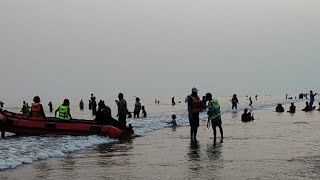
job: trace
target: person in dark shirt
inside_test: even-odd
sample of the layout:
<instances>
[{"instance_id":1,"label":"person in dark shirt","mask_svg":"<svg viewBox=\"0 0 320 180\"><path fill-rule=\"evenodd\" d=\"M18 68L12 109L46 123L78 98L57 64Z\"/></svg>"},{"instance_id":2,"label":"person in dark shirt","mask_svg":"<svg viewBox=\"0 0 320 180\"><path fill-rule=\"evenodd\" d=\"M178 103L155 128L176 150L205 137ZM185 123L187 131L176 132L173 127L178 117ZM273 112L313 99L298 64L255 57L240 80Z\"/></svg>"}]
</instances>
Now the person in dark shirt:
<instances>
[{"instance_id":1,"label":"person in dark shirt","mask_svg":"<svg viewBox=\"0 0 320 180\"><path fill-rule=\"evenodd\" d=\"M251 112L248 112L248 109L244 109L244 113L242 114L241 119L242 122L247 122L255 120L254 119L253 115L251 115Z\"/></svg>"},{"instance_id":2,"label":"person in dark shirt","mask_svg":"<svg viewBox=\"0 0 320 180\"><path fill-rule=\"evenodd\" d=\"M105 105L104 101L100 100L100 102L98 104L98 109L96 113L96 121L101 124L107 124L108 120L112 119L111 112L111 111L110 107L109 107Z\"/></svg>"},{"instance_id":3,"label":"person in dark shirt","mask_svg":"<svg viewBox=\"0 0 320 180\"><path fill-rule=\"evenodd\" d=\"M50 112L53 112L53 106L51 100L48 104Z\"/></svg>"},{"instance_id":4,"label":"person in dark shirt","mask_svg":"<svg viewBox=\"0 0 320 180\"><path fill-rule=\"evenodd\" d=\"M284 108L283 108L282 104L279 103L276 108L276 112L284 112Z\"/></svg>"},{"instance_id":5,"label":"person in dark shirt","mask_svg":"<svg viewBox=\"0 0 320 180\"><path fill-rule=\"evenodd\" d=\"M252 107L253 101L252 103L251 95L249 98L249 106Z\"/></svg>"},{"instance_id":6,"label":"person in dark shirt","mask_svg":"<svg viewBox=\"0 0 320 180\"><path fill-rule=\"evenodd\" d=\"M141 110L142 108L142 117L147 117L147 112L146 114L145 106L142 106Z\"/></svg>"},{"instance_id":7,"label":"person in dark shirt","mask_svg":"<svg viewBox=\"0 0 320 180\"><path fill-rule=\"evenodd\" d=\"M96 99L97 98L93 97L92 104L92 115L95 116L97 111L97 110L96 107L97 109L97 104Z\"/></svg>"},{"instance_id":8,"label":"person in dark shirt","mask_svg":"<svg viewBox=\"0 0 320 180\"><path fill-rule=\"evenodd\" d=\"M206 96L203 96L201 102L201 111L206 110L207 106L206 103L207 99L206 101Z\"/></svg>"},{"instance_id":9,"label":"person in dark shirt","mask_svg":"<svg viewBox=\"0 0 320 180\"><path fill-rule=\"evenodd\" d=\"M320 101L319 103L319 107L318 111L320 111Z\"/></svg>"},{"instance_id":10,"label":"person in dark shirt","mask_svg":"<svg viewBox=\"0 0 320 180\"><path fill-rule=\"evenodd\" d=\"M92 101L90 99L89 102L88 106L89 110L92 110Z\"/></svg>"},{"instance_id":11,"label":"person in dark shirt","mask_svg":"<svg viewBox=\"0 0 320 180\"><path fill-rule=\"evenodd\" d=\"M291 113L295 113L296 109L296 105L295 107L294 103L291 103L291 105L288 112Z\"/></svg>"},{"instance_id":12,"label":"person in dark shirt","mask_svg":"<svg viewBox=\"0 0 320 180\"><path fill-rule=\"evenodd\" d=\"M301 110L307 112L312 110L312 108L308 102L307 100L306 105L307 106L303 109Z\"/></svg>"},{"instance_id":13,"label":"person in dark shirt","mask_svg":"<svg viewBox=\"0 0 320 180\"><path fill-rule=\"evenodd\" d=\"M177 126L176 120L176 116L174 113L172 116L172 121L167 123L168 125L171 124L173 125L171 126Z\"/></svg>"},{"instance_id":14,"label":"person in dark shirt","mask_svg":"<svg viewBox=\"0 0 320 180\"><path fill-rule=\"evenodd\" d=\"M84 104L82 99L79 103L79 107L81 111L82 110L84 109Z\"/></svg>"},{"instance_id":15,"label":"person in dark shirt","mask_svg":"<svg viewBox=\"0 0 320 180\"><path fill-rule=\"evenodd\" d=\"M236 94L234 94L232 100L231 98L232 105L232 109L237 109L237 104L239 104L239 102Z\"/></svg>"},{"instance_id":16,"label":"person in dark shirt","mask_svg":"<svg viewBox=\"0 0 320 180\"><path fill-rule=\"evenodd\" d=\"M176 105L175 101L175 97L172 97L172 106Z\"/></svg>"}]
</instances>

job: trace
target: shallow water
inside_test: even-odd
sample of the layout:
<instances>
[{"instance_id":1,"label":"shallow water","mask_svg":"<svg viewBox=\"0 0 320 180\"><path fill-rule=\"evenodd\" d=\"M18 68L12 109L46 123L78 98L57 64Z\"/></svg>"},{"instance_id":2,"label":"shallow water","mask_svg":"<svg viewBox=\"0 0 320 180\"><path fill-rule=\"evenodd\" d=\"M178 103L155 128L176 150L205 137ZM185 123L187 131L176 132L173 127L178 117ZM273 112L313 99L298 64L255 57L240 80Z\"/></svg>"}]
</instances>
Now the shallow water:
<instances>
[{"instance_id":1,"label":"shallow water","mask_svg":"<svg viewBox=\"0 0 320 180\"><path fill-rule=\"evenodd\" d=\"M69 136L45 137L17 137L13 136L6 139L0 139L0 169L4 170L16 167L22 164L31 163L35 161L51 158L68 156L70 153L86 149L97 146L97 145L110 143L116 141L105 137L94 136L80 137ZM188 122L186 108L186 104L183 102L173 107L169 104L162 104L158 105L151 103L154 101L150 100L144 104L148 104L147 109L149 117L147 118L133 119L128 119L129 123L133 124L136 135L143 136L160 129L165 128L169 126L164 122L170 121L171 116L174 112L177 116L177 122L182 125ZM288 103L292 100L284 100L283 97L273 96L274 97L266 96L261 96L257 101L253 101L254 105L254 109L259 109L267 107L273 107L277 102ZM83 118L90 119L94 118L90 114L89 110L81 111L75 106L71 106L72 112L74 118ZM217 99L219 99L223 112L226 113L230 111L230 97L222 97ZM249 102L246 97L240 97L239 99L241 104L239 109L242 109L247 106ZM8 110L19 112L20 108L16 107L9 107ZM47 117L54 114L50 113L45 109ZM201 113L201 118L205 119L206 115ZM129 103L129 107L133 107L133 103ZM238 116L234 112L231 117L234 116ZM162 103L167 102L164 100L160 100ZM113 110L116 107L111 106ZM109 104L113 104L110 101ZM225 126L229 126L227 123Z\"/></svg>"},{"instance_id":2,"label":"shallow water","mask_svg":"<svg viewBox=\"0 0 320 180\"><path fill-rule=\"evenodd\" d=\"M240 122L240 113L235 114L227 113L223 115L223 125L225 136L223 143L213 144L212 130L205 127L205 121L201 121L198 138L199 143L189 143L189 126L183 126L154 131L143 137L121 142L103 143L72 154L68 154L66 157L34 162L33 164L21 166L14 169L3 171L0 175L0 179L19 179L23 177L27 179L320 179L320 157L319 152L320 144L319 135L320 122L319 118L320 112L316 111L308 113L299 111L293 115L287 113L277 114L273 109L255 110L256 121L249 123Z\"/></svg>"}]
</instances>

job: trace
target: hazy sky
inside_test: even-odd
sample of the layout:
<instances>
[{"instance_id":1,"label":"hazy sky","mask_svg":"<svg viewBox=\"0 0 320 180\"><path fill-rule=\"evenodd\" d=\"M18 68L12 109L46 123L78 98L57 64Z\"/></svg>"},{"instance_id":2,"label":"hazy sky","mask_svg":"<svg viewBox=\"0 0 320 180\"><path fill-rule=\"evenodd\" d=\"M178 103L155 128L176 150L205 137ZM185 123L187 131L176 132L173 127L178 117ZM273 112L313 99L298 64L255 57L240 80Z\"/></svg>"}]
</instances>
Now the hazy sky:
<instances>
[{"instance_id":1,"label":"hazy sky","mask_svg":"<svg viewBox=\"0 0 320 180\"><path fill-rule=\"evenodd\" d=\"M216 96L237 93L281 93L314 90L319 92L320 38L320 0L230 0L223 1L207 0L62 0L0 0L0 7L0 97L20 97L36 95L54 97L87 96L92 92L99 96L116 96L119 91L132 95L156 97L176 96L190 92L192 87L196 86L203 92L213 92Z\"/></svg>"}]
</instances>

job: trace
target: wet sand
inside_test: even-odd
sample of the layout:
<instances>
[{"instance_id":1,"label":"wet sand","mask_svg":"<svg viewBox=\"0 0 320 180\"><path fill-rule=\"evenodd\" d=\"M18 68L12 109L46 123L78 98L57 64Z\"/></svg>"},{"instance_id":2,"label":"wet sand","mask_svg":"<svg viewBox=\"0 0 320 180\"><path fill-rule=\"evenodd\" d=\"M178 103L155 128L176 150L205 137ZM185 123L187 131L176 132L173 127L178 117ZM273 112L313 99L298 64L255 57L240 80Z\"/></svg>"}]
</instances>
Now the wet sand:
<instances>
[{"instance_id":1,"label":"wet sand","mask_svg":"<svg viewBox=\"0 0 320 180\"><path fill-rule=\"evenodd\" d=\"M223 115L223 126L225 135L224 142L213 146L212 129L206 129L206 122L202 120L198 136L199 143L191 143L189 137L189 127L186 125L175 128L168 128L152 132L145 136L126 141L95 146L89 149L73 153L63 158L55 158L36 162L0 172L0 179L102 179L320 179L320 155L319 151L320 145L320 112L316 111L308 113L299 111L293 115L286 113L277 113L270 109L254 111L256 121L249 123L240 122L241 113L228 113Z\"/></svg>"}]
</instances>

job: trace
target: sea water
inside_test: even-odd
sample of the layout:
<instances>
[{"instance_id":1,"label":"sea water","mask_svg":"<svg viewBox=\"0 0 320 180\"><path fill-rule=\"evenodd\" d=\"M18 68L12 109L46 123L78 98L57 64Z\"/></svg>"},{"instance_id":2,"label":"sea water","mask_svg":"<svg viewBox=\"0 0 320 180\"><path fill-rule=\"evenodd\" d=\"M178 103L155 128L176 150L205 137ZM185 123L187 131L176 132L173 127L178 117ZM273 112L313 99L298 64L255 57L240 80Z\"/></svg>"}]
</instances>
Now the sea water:
<instances>
[{"instance_id":1,"label":"sea water","mask_svg":"<svg viewBox=\"0 0 320 180\"><path fill-rule=\"evenodd\" d=\"M23 164L30 163L39 160L58 157L63 157L70 153L85 149L95 145L110 143L118 140L97 136L51 136L19 137L9 133L7 133L7 138L0 140L0 170L16 167ZM144 136L150 132L168 127L167 122L171 121L171 115L175 113L177 117L176 121L180 125L188 123L187 105L184 98L176 98L176 105L172 107L170 98L166 99L160 99L160 104L155 104L153 99L140 98L142 105L144 105L148 114L148 118L135 118L127 119L127 122L133 125L136 136ZM292 102L297 102L297 100L287 100L282 96L259 96L257 101L253 96L253 107L249 107L249 102L248 97L244 96L239 98L240 105L239 103L238 111L242 111L244 108L248 108L254 111L255 110L266 108L275 107L277 103L288 104ZM78 105L80 99L71 99L71 113L73 118L86 119L94 119L86 103L85 110L80 111ZM231 97L218 97L222 113L231 112ZM15 112L20 112L21 107L18 107L19 102L8 102L4 109ZM111 107L113 117L116 117L116 106L114 100L105 100L106 104ZM129 111L133 111L134 105L134 97L130 98L126 98ZM42 101L45 110L46 116L54 116L54 113L50 113L47 107L47 102ZM200 119L205 121L207 116L205 112L200 114ZM52 101L56 108L59 104L59 100L57 99Z\"/></svg>"}]
</instances>

